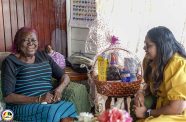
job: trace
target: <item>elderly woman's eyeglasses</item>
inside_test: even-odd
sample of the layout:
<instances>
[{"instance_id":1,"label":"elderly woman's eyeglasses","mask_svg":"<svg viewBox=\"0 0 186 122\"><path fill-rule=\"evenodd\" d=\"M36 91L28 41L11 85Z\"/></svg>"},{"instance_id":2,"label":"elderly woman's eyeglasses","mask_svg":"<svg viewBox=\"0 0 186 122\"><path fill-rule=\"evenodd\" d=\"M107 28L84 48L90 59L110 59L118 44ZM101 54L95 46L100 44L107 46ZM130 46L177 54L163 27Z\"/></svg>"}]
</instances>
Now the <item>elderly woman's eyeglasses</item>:
<instances>
[{"instance_id":1,"label":"elderly woman's eyeglasses","mask_svg":"<svg viewBox=\"0 0 186 122\"><path fill-rule=\"evenodd\" d=\"M26 44L31 43L35 43L33 44L38 43L38 41L34 39L23 39L22 42L24 43L28 43Z\"/></svg>"}]
</instances>

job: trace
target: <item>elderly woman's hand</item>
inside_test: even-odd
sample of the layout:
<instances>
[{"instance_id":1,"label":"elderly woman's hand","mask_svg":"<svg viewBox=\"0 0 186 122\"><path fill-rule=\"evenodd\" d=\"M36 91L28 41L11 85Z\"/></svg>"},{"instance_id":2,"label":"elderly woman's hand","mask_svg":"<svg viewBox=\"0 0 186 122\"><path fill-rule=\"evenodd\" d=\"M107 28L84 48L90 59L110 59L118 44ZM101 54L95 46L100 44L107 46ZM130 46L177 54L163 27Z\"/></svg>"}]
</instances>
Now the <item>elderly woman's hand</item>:
<instances>
[{"instance_id":1,"label":"elderly woman's hand","mask_svg":"<svg viewBox=\"0 0 186 122\"><path fill-rule=\"evenodd\" d=\"M62 92L63 90L61 88L57 87L53 92L54 97L53 98L53 102L55 102L60 101L62 96Z\"/></svg>"},{"instance_id":2,"label":"elderly woman's hand","mask_svg":"<svg viewBox=\"0 0 186 122\"><path fill-rule=\"evenodd\" d=\"M48 92L47 93L41 96L41 98L40 102L42 102L53 103L53 101L54 95Z\"/></svg>"},{"instance_id":3,"label":"elderly woman's hand","mask_svg":"<svg viewBox=\"0 0 186 122\"><path fill-rule=\"evenodd\" d=\"M65 89L70 82L70 79L68 75L67 74L63 74L65 75L61 78L61 83L58 87L53 90L53 96L54 94L53 101L54 102L56 102L61 100L63 90Z\"/></svg>"}]
</instances>

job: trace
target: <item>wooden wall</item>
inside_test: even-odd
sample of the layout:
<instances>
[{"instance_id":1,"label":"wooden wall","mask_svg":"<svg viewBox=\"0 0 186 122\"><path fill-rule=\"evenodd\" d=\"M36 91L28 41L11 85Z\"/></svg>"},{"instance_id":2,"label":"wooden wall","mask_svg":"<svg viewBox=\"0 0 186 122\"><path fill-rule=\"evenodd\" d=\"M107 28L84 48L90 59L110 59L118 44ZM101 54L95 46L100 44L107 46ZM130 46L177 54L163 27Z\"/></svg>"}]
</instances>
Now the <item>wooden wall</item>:
<instances>
[{"instance_id":1,"label":"wooden wall","mask_svg":"<svg viewBox=\"0 0 186 122\"><path fill-rule=\"evenodd\" d=\"M12 44L16 31L20 28L24 26L35 28L38 32L39 46L40 49L44 49L45 44L51 44L52 40L56 41L55 37L58 35L53 31L57 28L62 30L66 32L66 5L65 0L0 0L0 51L11 51ZM66 50L67 45L66 40L62 40L62 36L59 40L59 35L57 41L60 41L59 44L63 44L63 48L59 50L57 50L65 55L66 55ZM52 34L54 35L56 36L52 36Z\"/></svg>"}]
</instances>

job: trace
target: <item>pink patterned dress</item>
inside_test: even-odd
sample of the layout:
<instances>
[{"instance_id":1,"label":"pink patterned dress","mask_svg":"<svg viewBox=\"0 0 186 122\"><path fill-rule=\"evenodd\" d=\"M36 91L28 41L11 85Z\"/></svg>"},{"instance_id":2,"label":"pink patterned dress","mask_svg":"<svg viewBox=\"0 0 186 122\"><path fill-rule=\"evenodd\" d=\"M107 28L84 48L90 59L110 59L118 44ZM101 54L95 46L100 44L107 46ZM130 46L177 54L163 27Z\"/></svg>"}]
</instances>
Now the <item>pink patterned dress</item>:
<instances>
[{"instance_id":1,"label":"pink patterned dress","mask_svg":"<svg viewBox=\"0 0 186 122\"><path fill-rule=\"evenodd\" d=\"M65 62L65 58L64 57L61 53L53 51L54 52L47 54L50 56L51 56L54 61L63 69L64 69L66 65Z\"/></svg>"}]
</instances>

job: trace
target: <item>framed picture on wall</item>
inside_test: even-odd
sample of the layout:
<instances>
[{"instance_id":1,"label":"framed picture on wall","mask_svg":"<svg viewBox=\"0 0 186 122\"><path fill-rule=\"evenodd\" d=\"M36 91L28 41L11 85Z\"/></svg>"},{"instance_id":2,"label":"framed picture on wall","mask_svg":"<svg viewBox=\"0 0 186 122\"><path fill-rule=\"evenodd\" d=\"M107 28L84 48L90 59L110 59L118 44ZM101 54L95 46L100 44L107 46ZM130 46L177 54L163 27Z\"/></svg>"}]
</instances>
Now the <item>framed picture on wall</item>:
<instances>
[{"instance_id":1,"label":"framed picture on wall","mask_svg":"<svg viewBox=\"0 0 186 122\"><path fill-rule=\"evenodd\" d=\"M96 6L96 0L71 0L71 10L70 8L71 12L70 25L73 27L88 27L91 22L95 20L94 19L97 17Z\"/></svg>"}]
</instances>

